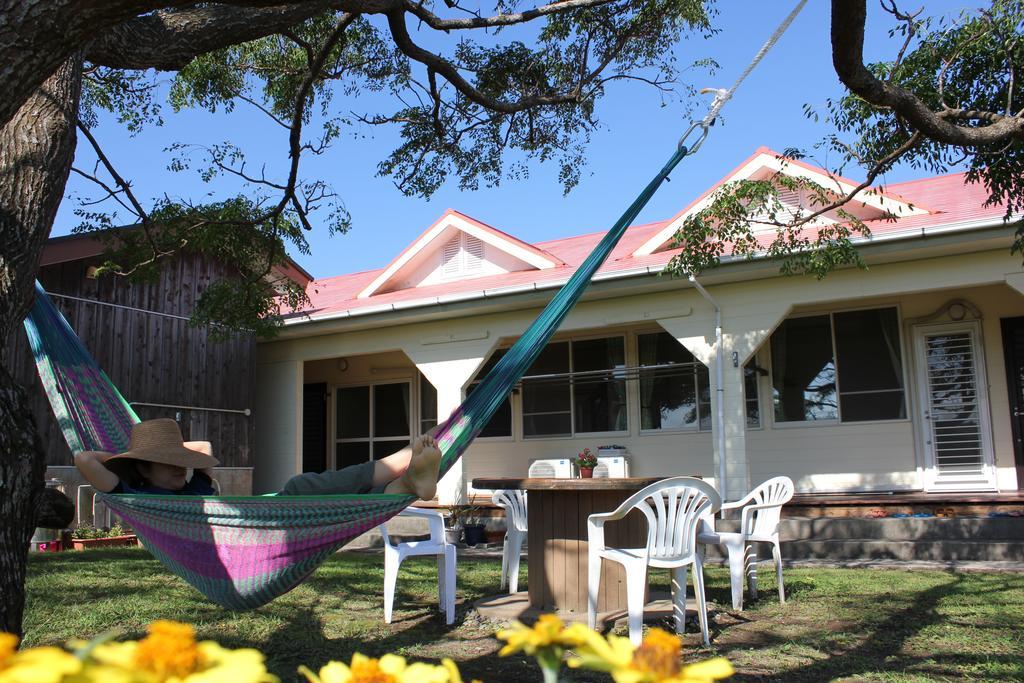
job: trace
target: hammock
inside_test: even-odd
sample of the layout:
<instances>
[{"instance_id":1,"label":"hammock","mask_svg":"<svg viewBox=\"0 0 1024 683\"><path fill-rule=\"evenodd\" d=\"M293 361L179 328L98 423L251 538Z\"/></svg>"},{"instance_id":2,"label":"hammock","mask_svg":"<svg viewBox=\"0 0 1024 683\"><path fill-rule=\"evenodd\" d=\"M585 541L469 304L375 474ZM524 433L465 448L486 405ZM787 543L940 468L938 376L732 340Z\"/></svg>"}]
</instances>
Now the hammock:
<instances>
[{"instance_id":1,"label":"hammock","mask_svg":"<svg viewBox=\"0 0 1024 683\"><path fill-rule=\"evenodd\" d=\"M416 501L413 496L398 494L303 496L198 497L131 494L98 494L104 503L133 527L145 547L172 571L216 603L230 609L251 609L264 604L300 584L320 563L348 541L372 529ZM37 283L35 304L24 322L40 377L63 434L72 451L93 450L121 452L127 449L132 425L140 420ZM489 420L545 346L606 258L653 193L688 151L682 145L534 321L469 396L442 425L435 436L442 452L441 475L447 472Z\"/></svg>"},{"instance_id":2,"label":"hammock","mask_svg":"<svg viewBox=\"0 0 1024 683\"><path fill-rule=\"evenodd\" d=\"M412 496L396 494L219 497L125 494L99 494L104 503L133 527L147 549L171 570L216 603L229 609L250 609L261 606L295 587L343 544L386 521L416 500ZM679 162L700 147L721 108L807 2L801 0L730 89L718 90L708 114L685 133L674 153L535 320L468 397L439 428L436 438L442 452L441 475L445 474L484 427L525 372L531 366L629 226ZM87 450L126 451L132 427L139 419L37 283L35 304L24 322L42 383L71 452ZM700 137L688 148L684 143L696 129Z\"/></svg>"}]
</instances>

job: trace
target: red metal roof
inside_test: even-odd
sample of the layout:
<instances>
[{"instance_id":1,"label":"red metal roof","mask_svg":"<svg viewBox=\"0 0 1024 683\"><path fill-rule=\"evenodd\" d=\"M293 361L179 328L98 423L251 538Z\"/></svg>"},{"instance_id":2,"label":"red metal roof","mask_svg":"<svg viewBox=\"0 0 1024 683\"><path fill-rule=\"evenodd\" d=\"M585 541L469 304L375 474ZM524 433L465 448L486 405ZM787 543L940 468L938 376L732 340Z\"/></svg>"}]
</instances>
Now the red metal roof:
<instances>
[{"instance_id":1,"label":"red metal roof","mask_svg":"<svg viewBox=\"0 0 1024 683\"><path fill-rule=\"evenodd\" d=\"M479 298L485 290L492 295L504 290L534 286L541 287L566 280L591 251L604 234L604 231L537 243L532 248L561 260L562 264L552 269L520 271L393 291L358 299L356 295L385 269L379 269L314 280L307 289L312 306L298 313L314 318L383 307L389 307L441 299ZM884 194L926 209L929 213L902 217L894 221L876 220L868 223L874 237L948 226L952 229L968 229L971 223L983 220L997 221L1006 213L1002 205L984 206L989 196L983 185L966 183L965 174L959 173L887 185ZM602 275L664 266L678 250L666 250L643 256L633 256L633 251L673 221L668 220L630 227L598 273ZM504 233L459 213L468 220L518 242ZM739 169L757 155L770 150L762 147L738 167ZM707 191L714 191L728 176Z\"/></svg>"}]
</instances>

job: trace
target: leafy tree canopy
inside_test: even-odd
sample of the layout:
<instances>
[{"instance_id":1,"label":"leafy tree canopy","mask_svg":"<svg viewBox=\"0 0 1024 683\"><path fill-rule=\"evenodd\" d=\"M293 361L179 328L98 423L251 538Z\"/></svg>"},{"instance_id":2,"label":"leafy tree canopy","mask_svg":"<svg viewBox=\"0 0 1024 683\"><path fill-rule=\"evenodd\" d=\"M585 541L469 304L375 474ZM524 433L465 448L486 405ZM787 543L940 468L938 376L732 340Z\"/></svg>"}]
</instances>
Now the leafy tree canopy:
<instances>
[{"instance_id":1,"label":"leafy tree canopy","mask_svg":"<svg viewBox=\"0 0 1024 683\"><path fill-rule=\"evenodd\" d=\"M517 13L513 4L500 0L492 17L449 3L451 18L436 16L432 4L407 4L383 14L325 11L273 34L199 54L175 71L169 92L158 88L158 74L152 70L130 70L118 65L87 65L79 126L101 161L95 170L73 169L96 183L99 195L86 198L78 211L81 232L101 231L113 249L102 271L140 278L154 276L162 259L183 249L204 250L238 274L211 286L201 298L193 321L273 333L279 311L304 304L305 294L295 283L269 277L288 249L308 254L307 234L315 223L340 234L350 227L342 198L326 180L305 178L300 171L302 156L328 154L332 144L351 125L398 126L401 143L379 162L378 173L392 178L402 193L427 197L449 180L466 189L498 185L503 178L525 176L532 161L556 163L566 192L578 183L590 134L599 125L598 104L613 82L634 82L687 102L693 89L681 82L675 47L682 38L711 32L710 9L700 0L571 0ZM160 123L166 108L231 112L240 107L255 107L275 123L289 143L290 157L273 170L247 163L247 151L228 140L196 145L177 144L166 150L168 168L178 172L197 172L215 187L210 201L168 196L151 206L143 205L103 152L95 130L103 112L111 113L129 134ZM217 197L216 180L236 179L244 190L237 196ZM110 227L127 222L138 224L139 230L109 231ZM348 113L363 105L377 110Z\"/></svg>"},{"instance_id":2,"label":"leafy tree canopy","mask_svg":"<svg viewBox=\"0 0 1024 683\"><path fill-rule=\"evenodd\" d=\"M994 0L988 8L951 17L930 17L901 10L893 0L881 1L892 21L893 59L864 66L861 62L864 20L863 3L833 1L833 52L836 71L852 92L827 103L823 113L806 106L807 118L826 121L831 131L812 151L785 150L784 158L799 159L820 154L839 161L830 168L831 175L863 175L866 180L850 193L835 183L822 184L780 173L770 180L741 180L720 188L708 206L687 218L674 238L681 251L666 268L670 273L690 275L718 266L724 256L749 258L765 256L777 260L783 273L820 276L845 265L864 266L852 239L871 235L869 226L849 211L859 191L878 192L875 181L899 162L932 174L966 169L968 181L985 183L990 203L1004 205L1007 220L1024 210L1024 5L1014 0ZM1017 222L1014 252L1024 251L1024 222ZM800 209L782 202L782 194L802 196ZM826 214L835 221L824 224L815 220Z\"/></svg>"}]
</instances>

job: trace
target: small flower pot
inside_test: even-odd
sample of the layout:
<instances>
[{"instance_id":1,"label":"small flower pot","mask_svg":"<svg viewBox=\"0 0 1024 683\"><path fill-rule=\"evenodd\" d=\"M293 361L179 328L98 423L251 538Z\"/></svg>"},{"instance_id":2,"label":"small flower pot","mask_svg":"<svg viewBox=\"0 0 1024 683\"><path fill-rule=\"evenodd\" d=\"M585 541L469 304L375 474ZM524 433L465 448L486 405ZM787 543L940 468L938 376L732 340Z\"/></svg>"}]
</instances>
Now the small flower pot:
<instances>
[{"instance_id":1,"label":"small flower pot","mask_svg":"<svg viewBox=\"0 0 1024 683\"><path fill-rule=\"evenodd\" d=\"M593 478L594 468L590 467L579 467L580 478Z\"/></svg>"},{"instance_id":2,"label":"small flower pot","mask_svg":"<svg viewBox=\"0 0 1024 683\"><path fill-rule=\"evenodd\" d=\"M465 542L468 546L473 546L484 543L486 540L484 524L468 524L464 526Z\"/></svg>"}]
</instances>

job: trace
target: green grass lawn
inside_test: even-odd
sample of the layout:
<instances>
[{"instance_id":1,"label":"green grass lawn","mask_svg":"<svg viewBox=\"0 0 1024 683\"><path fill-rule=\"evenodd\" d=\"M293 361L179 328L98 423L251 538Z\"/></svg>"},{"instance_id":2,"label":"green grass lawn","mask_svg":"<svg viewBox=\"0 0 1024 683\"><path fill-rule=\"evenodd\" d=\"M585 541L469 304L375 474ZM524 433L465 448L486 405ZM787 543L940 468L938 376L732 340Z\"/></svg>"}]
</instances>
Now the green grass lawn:
<instances>
[{"instance_id":1,"label":"green grass lawn","mask_svg":"<svg viewBox=\"0 0 1024 683\"><path fill-rule=\"evenodd\" d=\"M455 658L467 680L474 677L488 682L540 680L532 661L520 658L499 659L493 633L501 624L480 619L468 605L477 598L498 592L499 560L459 560L458 585L459 605L456 624L448 628L436 608L436 570L432 561L411 559L401 565L394 623L382 622L382 555L341 553L326 563L304 585L266 606L248 613L229 612L211 604L139 548L34 555L30 563L25 628L27 645L56 644L117 629L126 637L140 637L146 623L161 617L194 623L203 639L214 639L229 647L255 647L267 654L269 668L285 681L298 681L294 671L301 662L315 669L330 659L348 660L356 650L375 657L390 652L416 659ZM738 680L822 681L827 680L923 681L928 680L1024 680L1024 575L852 569L793 569L786 572L788 604L779 605L770 572L763 572L761 598L739 614L724 610L714 618L712 649L701 648L697 634L685 636L688 660L724 655L735 664ZM709 599L722 606L729 604L726 572L715 567L708 571ZM610 679L566 670L564 680L585 681ZM652 586L666 588L666 577L652 574Z\"/></svg>"}]
</instances>

